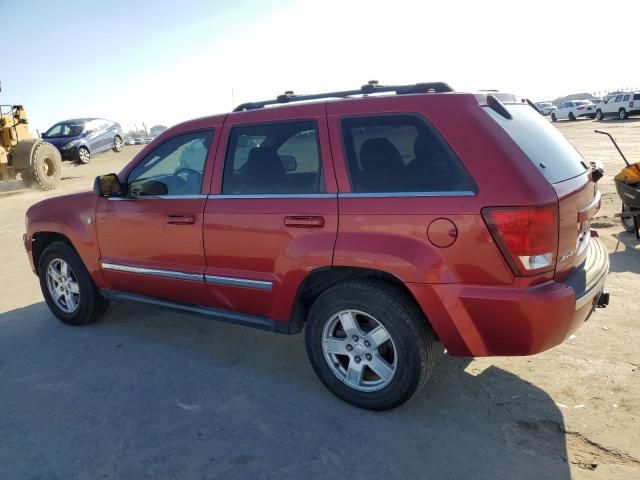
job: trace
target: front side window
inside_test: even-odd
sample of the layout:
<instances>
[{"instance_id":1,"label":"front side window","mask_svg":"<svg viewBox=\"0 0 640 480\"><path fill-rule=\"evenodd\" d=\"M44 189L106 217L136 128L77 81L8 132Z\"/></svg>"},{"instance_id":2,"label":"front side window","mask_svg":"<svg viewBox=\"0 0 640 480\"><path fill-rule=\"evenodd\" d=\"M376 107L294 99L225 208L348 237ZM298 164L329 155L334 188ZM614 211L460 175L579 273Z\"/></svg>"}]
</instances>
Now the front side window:
<instances>
[{"instance_id":1,"label":"front side window","mask_svg":"<svg viewBox=\"0 0 640 480\"><path fill-rule=\"evenodd\" d=\"M299 121L284 123L260 124L246 126L234 127L231 132L225 160L222 193L239 195L256 194L312 194L324 191L322 176L321 161L315 121Z\"/></svg>"},{"instance_id":2,"label":"front side window","mask_svg":"<svg viewBox=\"0 0 640 480\"><path fill-rule=\"evenodd\" d=\"M615 102L620 102L622 99L622 95L619 95L615 97Z\"/></svg>"},{"instance_id":3,"label":"front side window","mask_svg":"<svg viewBox=\"0 0 640 480\"><path fill-rule=\"evenodd\" d=\"M213 135L213 130L207 130L178 135L167 140L156 148L148 155L133 169L128 178L128 194L135 197L169 195L195 195L201 193L204 166Z\"/></svg>"},{"instance_id":4,"label":"front side window","mask_svg":"<svg viewBox=\"0 0 640 480\"><path fill-rule=\"evenodd\" d=\"M386 115L382 116L348 118L342 120L342 132L352 191L356 193L393 192L448 192L475 191L476 187L473 181L449 146L435 130L419 117L412 115Z\"/></svg>"},{"instance_id":5,"label":"front side window","mask_svg":"<svg viewBox=\"0 0 640 480\"><path fill-rule=\"evenodd\" d=\"M80 122L63 122L56 124L47 131L42 137L49 138L55 138L74 137L79 135L83 132L84 124Z\"/></svg>"}]
</instances>

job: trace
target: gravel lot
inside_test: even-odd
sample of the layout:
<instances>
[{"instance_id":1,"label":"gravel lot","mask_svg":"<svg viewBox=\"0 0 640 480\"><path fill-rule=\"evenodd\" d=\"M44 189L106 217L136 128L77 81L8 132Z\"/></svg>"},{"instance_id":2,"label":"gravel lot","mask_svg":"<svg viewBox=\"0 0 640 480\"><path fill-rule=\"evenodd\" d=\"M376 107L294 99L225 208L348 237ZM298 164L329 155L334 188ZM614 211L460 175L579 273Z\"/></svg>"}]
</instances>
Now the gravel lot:
<instances>
[{"instance_id":1,"label":"gravel lot","mask_svg":"<svg viewBox=\"0 0 640 480\"><path fill-rule=\"evenodd\" d=\"M25 189L20 181L0 183L0 428L0 479L71 479L75 478L160 479L334 478L439 479L640 479L639 312L637 294L640 283L640 246L633 235L625 233L613 214L621 208L611 179L623 164L607 138L593 133L594 128L606 129L615 135L629 158L640 162L640 118L626 121L579 121L556 124L589 161L603 161L606 175L600 183L604 202L595 224L611 254L611 306L597 311L572 339L550 351L532 357L471 359L442 356L429 386L411 402L393 412L375 413L359 410L337 400L317 380L307 361L302 336L287 337L135 305L113 304L102 322L83 328L70 328L56 321L46 307L21 245L25 210L39 199L89 188L95 175L119 170L141 147L126 147L122 154L108 153L94 158L88 166L66 164L61 189L48 193Z\"/></svg>"}]
</instances>

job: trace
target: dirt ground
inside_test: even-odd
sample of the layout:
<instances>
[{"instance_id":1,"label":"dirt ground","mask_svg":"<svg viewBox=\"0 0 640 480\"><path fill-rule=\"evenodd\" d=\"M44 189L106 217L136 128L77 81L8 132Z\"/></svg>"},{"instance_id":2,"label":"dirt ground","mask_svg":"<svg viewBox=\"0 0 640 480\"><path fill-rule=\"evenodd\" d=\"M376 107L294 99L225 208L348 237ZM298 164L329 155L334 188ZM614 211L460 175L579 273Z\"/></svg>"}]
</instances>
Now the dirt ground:
<instances>
[{"instance_id":1,"label":"dirt ground","mask_svg":"<svg viewBox=\"0 0 640 480\"><path fill-rule=\"evenodd\" d=\"M43 198L90 188L95 175L119 170L141 147L126 147L123 153L104 153L85 166L65 165L61 188L49 193L25 189L20 181L0 183L0 455L0 478L321 478L349 476L353 478L550 479L640 479L640 368L638 288L640 284L640 247L634 236L624 232L615 214L621 207L611 179L623 164L607 137L592 133L596 127L613 133L629 158L640 162L640 119L557 123L557 127L589 161L602 161L606 176L599 182L604 202L594 224L611 254L610 307L599 311L564 344L534 357L468 359L443 356L429 385L418 397L395 411L378 414L355 409L335 399L316 379L306 359L302 336L287 337L139 306L112 305L102 322L83 328L66 327L55 320L44 305L36 277L31 273L22 244L25 210Z\"/></svg>"}]
</instances>

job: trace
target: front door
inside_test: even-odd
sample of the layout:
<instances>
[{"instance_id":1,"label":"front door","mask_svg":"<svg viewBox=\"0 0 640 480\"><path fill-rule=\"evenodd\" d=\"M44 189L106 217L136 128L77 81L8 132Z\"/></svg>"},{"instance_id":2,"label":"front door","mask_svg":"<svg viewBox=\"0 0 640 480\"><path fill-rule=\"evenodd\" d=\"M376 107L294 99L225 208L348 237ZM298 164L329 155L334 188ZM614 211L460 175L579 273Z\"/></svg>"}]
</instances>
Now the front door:
<instances>
[{"instance_id":1,"label":"front door","mask_svg":"<svg viewBox=\"0 0 640 480\"><path fill-rule=\"evenodd\" d=\"M110 289L185 303L202 304L205 297L203 240L202 235L203 215L206 199L203 189L205 166L212 142L213 130L208 129L178 134L168 139L139 161L126 177L127 196L99 199L97 209L97 229L103 275Z\"/></svg>"},{"instance_id":2,"label":"front door","mask_svg":"<svg viewBox=\"0 0 640 480\"><path fill-rule=\"evenodd\" d=\"M207 268L205 274L211 305L215 307L284 322L288 320L292 303L303 279L315 268L331 266L337 230L337 194L323 104L308 104L282 110L272 109L231 116L227 119L216 161L213 187L205 208L204 243Z\"/></svg>"}]
</instances>

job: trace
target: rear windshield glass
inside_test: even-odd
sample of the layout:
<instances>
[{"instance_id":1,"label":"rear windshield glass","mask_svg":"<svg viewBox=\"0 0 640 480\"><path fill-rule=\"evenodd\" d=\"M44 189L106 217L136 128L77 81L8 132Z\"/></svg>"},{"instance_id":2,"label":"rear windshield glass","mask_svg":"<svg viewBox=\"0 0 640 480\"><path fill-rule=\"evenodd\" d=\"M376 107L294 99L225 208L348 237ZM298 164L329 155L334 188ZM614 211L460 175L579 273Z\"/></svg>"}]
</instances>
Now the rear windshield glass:
<instances>
[{"instance_id":1,"label":"rear windshield glass","mask_svg":"<svg viewBox=\"0 0 640 480\"><path fill-rule=\"evenodd\" d=\"M583 105L588 105L592 103L589 101L577 101L573 103L575 103L575 104L580 106Z\"/></svg>"},{"instance_id":2,"label":"rear windshield glass","mask_svg":"<svg viewBox=\"0 0 640 480\"><path fill-rule=\"evenodd\" d=\"M507 119L487 106L483 110L501 126L518 145L530 160L544 176L551 185L577 176L584 173L587 168L581 155L562 134L534 109L527 105L512 105L506 104L506 108L512 116L512 119Z\"/></svg>"}]
</instances>

